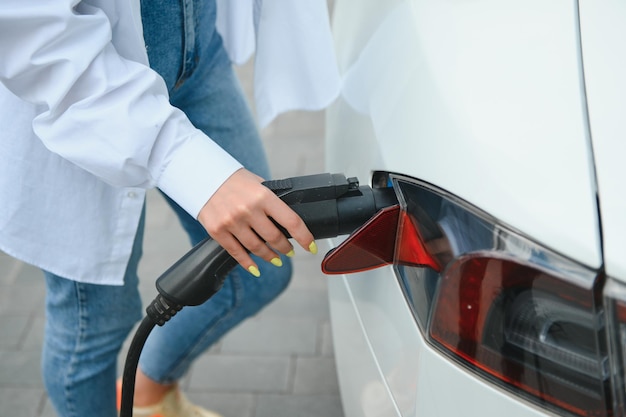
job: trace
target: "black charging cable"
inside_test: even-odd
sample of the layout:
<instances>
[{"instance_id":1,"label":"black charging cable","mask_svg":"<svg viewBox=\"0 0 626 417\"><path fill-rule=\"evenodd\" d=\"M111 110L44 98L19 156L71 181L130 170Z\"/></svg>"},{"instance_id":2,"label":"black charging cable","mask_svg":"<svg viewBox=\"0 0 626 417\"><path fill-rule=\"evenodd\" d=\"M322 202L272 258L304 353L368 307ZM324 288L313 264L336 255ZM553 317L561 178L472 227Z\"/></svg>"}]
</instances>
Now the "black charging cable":
<instances>
[{"instance_id":1,"label":"black charging cable","mask_svg":"<svg viewBox=\"0 0 626 417\"><path fill-rule=\"evenodd\" d=\"M132 417L136 373L141 352L149 335L155 326L162 326L174 316L185 306L193 306L202 304L214 295L222 286L226 276L238 263L216 242L209 237L195 246L158 278L156 284L159 293L146 309L146 315L135 332L127 353L122 379L120 417Z\"/></svg>"},{"instance_id":2,"label":"black charging cable","mask_svg":"<svg viewBox=\"0 0 626 417\"><path fill-rule=\"evenodd\" d=\"M202 304L220 290L227 275L238 263L214 240L207 238L195 246L159 277L155 283L159 294L146 308L146 314L135 333L128 351L123 374L120 413L120 417L132 417L136 373L141 352L150 333L156 325L162 326L185 306L193 306ZM325 173L263 182L269 188L294 210L303 220L316 239L329 238L349 234L362 225L381 209L399 203L393 189L384 186L375 189L368 186L359 186L357 178L347 178L341 174L331 174ZM286 230L278 225L288 238Z\"/></svg>"},{"instance_id":3,"label":"black charging cable","mask_svg":"<svg viewBox=\"0 0 626 417\"><path fill-rule=\"evenodd\" d=\"M132 416L136 372L138 367L138 363L141 352L150 333L156 325L161 326L182 309L182 305L174 303L166 299L163 295L159 294L150 304L146 309L147 315L141 322L133 338L127 354L122 381L122 392L120 412L120 417Z\"/></svg>"}]
</instances>

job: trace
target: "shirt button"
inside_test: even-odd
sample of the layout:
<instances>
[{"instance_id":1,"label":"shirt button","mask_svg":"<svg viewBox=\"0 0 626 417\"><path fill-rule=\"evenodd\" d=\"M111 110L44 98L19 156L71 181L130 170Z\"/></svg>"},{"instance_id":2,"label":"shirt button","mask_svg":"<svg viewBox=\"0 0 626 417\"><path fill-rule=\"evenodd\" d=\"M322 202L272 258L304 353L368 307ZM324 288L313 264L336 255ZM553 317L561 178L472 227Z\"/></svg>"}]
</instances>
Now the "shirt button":
<instances>
[{"instance_id":1,"label":"shirt button","mask_svg":"<svg viewBox=\"0 0 626 417\"><path fill-rule=\"evenodd\" d=\"M133 191L129 191L127 194L128 197L130 198L134 198L138 195Z\"/></svg>"}]
</instances>

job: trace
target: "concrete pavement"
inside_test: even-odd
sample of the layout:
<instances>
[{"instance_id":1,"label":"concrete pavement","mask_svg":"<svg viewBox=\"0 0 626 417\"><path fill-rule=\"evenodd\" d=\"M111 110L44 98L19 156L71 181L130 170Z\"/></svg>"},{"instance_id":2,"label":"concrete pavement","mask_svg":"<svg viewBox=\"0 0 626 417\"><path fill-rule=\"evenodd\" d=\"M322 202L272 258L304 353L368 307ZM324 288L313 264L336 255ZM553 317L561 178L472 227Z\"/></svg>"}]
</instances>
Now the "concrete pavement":
<instances>
[{"instance_id":1,"label":"concrete pavement","mask_svg":"<svg viewBox=\"0 0 626 417\"><path fill-rule=\"evenodd\" d=\"M319 272L322 253L315 256L298 249L294 258L295 272L291 285L272 305L234 330L200 358L183 382L183 389L193 401L222 413L227 417L343 417L336 377L330 328L325 276ZM0 417L51 417L55 415L44 391L39 369L44 321L44 286L41 272L0 252ZM324 117L322 112L293 112L281 116L262 132L275 179L324 171ZM158 193L151 191L148 195L144 256L140 265L141 286L145 303L156 296L154 280L190 248L186 237L175 218ZM245 91L251 95L251 64L238 70Z\"/></svg>"}]
</instances>

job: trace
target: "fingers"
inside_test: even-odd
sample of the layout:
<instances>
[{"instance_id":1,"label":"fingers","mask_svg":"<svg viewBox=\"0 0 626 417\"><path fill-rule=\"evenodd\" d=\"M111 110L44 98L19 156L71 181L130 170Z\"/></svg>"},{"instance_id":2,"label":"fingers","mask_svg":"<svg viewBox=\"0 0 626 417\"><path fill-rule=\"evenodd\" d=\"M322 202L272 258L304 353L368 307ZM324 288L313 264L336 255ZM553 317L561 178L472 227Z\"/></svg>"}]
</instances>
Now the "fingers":
<instances>
[{"instance_id":1,"label":"fingers","mask_svg":"<svg viewBox=\"0 0 626 417\"><path fill-rule=\"evenodd\" d=\"M316 254L317 248L313 236L299 216L272 192L260 183L263 179L243 169L236 172L221 186L200 211L198 218L208 232L234 259L254 276L260 276L259 268L250 256L250 252L278 267L282 265L279 253L292 257L294 253L292 244L271 219L279 224L306 250Z\"/></svg>"},{"instance_id":2,"label":"fingers","mask_svg":"<svg viewBox=\"0 0 626 417\"><path fill-rule=\"evenodd\" d=\"M280 204L276 204L268 207L268 215L287 230L293 239L305 249L314 254L317 254L317 247L313 236L302 219L287 205L277 198ZM267 241L271 244L273 242Z\"/></svg>"}]
</instances>

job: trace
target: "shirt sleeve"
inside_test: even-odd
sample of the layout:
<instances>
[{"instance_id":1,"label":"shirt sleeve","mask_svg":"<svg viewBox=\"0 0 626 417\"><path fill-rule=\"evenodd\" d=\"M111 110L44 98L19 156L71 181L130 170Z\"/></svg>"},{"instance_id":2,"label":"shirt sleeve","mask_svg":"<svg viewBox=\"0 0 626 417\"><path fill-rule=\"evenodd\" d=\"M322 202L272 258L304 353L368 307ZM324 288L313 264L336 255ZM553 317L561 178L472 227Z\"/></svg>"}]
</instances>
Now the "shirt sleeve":
<instances>
[{"instance_id":1,"label":"shirt sleeve","mask_svg":"<svg viewBox=\"0 0 626 417\"><path fill-rule=\"evenodd\" d=\"M0 5L0 81L17 96L37 106L37 114L33 121L33 130L48 149L114 186L147 188L157 186L195 217L204 204L223 182L242 166L211 140L193 126L182 112L170 105L166 87L161 77L149 68L137 16L137 8L133 9L134 2L107 0L97 8L88 1L68 0L1 0ZM2 140L20 140L16 137Z\"/></svg>"}]
</instances>

